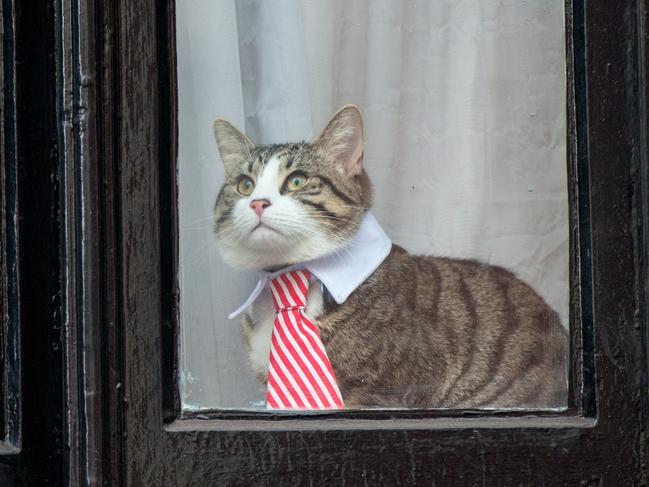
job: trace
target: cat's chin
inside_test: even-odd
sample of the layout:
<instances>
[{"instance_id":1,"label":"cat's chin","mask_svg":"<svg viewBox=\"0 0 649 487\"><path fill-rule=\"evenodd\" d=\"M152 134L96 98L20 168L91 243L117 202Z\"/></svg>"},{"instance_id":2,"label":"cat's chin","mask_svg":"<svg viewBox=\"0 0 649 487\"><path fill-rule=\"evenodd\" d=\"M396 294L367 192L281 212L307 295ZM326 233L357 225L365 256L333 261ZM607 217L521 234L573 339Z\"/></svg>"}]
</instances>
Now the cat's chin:
<instances>
[{"instance_id":1,"label":"cat's chin","mask_svg":"<svg viewBox=\"0 0 649 487\"><path fill-rule=\"evenodd\" d=\"M284 248L274 248L270 246L262 247L256 246L252 247L241 244L228 244L221 242L218 245L222 257L226 264L236 269L249 270L264 270L274 268L279 268L303 262L307 262L334 252L340 249L341 245L330 242L320 242L316 244L306 242Z\"/></svg>"}]
</instances>

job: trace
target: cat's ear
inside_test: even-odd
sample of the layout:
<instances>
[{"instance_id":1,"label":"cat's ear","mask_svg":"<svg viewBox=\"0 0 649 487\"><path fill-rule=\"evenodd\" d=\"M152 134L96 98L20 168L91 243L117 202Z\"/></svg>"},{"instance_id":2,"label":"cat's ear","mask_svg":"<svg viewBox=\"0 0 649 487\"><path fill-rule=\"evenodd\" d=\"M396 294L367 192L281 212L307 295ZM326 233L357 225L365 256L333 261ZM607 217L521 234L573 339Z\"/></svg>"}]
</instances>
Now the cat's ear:
<instances>
[{"instance_id":1,"label":"cat's ear","mask_svg":"<svg viewBox=\"0 0 649 487\"><path fill-rule=\"evenodd\" d=\"M221 118L214 120L213 127L214 135L216 140L221 158L225 167L226 174L230 174L237 173L241 164L250 159L250 153L255 146L252 141L229 122Z\"/></svg>"},{"instance_id":2,"label":"cat's ear","mask_svg":"<svg viewBox=\"0 0 649 487\"><path fill-rule=\"evenodd\" d=\"M335 163L340 171L349 176L359 175L362 171L362 162L364 150L364 136L362 116L358 107L354 105L345 105L337 111L314 143L322 152L323 156Z\"/></svg>"}]
</instances>

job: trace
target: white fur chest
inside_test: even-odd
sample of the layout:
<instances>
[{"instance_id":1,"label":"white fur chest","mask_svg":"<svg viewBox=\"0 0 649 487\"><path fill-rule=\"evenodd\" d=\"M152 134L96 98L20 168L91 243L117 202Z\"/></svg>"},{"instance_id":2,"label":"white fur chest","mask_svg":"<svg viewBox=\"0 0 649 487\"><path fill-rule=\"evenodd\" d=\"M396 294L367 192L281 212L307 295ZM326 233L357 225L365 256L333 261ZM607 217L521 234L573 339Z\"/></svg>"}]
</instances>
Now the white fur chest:
<instances>
[{"instance_id":1,"label":"white fur chest","mask_svg":"<svg viewBox=\"0 0 649 487\"><path fill-rule=\"evenodd\" d=\"M250 334L249 342L250 350L250 358L253 370L257 374L266 376L269 360L271 338L276 312L270 294L266 288L260 295L247 311L253 322L253 328ZM310 284L307 300L306 315L317 324L316 318L322 313L323 307L323 300L320 281L317 281Z\"/></svg>"}]
</instances>

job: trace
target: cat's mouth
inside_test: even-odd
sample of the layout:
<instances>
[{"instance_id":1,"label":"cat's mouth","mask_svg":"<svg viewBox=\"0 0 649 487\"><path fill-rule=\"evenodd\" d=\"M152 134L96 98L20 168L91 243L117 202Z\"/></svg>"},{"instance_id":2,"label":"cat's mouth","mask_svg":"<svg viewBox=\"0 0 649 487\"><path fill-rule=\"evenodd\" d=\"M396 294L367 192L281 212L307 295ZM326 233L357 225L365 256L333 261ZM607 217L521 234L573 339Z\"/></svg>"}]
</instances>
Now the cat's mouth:
<instances>
[{"instance_id":1,"label":"cat's mouth","mask_svg":"<svg viewBox=\"0 0 649 487\"><path fill-rule=\"evenodd\" d=\"M258 225L256 226L251 230L251 234L253 233L268 232L272 233L281 234L282 233L265 223L260 221Z\"/></svg>"}]
</instances>

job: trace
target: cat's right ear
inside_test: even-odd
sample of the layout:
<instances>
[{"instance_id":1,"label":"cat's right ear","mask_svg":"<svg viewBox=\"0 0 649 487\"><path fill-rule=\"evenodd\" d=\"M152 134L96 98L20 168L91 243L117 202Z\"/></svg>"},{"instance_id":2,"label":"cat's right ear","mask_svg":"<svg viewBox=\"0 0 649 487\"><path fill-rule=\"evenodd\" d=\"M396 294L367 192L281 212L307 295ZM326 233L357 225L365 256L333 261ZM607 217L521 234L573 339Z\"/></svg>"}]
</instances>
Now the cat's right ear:
<instances>
[{"instance_id":1,"label":"cat's right ear","mask_svg":"<svg viewBox=\"0 0 649 487\"><path fill-rule=\"evenodd\" d=\"M364 149L364 136L362 116L358 106L349 104L344 106L337 111L314 143L318 147L325 158L334 162L337 168L344 174L351 176L356 176L362 173L362 164Z\"/></svg>"},{"instance_id":2,"label":"cat's right ear","mask_svg":"<svg viewBox=\"0 0 649 487\"><path fill-rule=\"evenodd\" d=\"M250 152L256 147L249 138L226 120L218 118L213 122L213 129L219 152L225 168L226 175L231 176L237 175L240 171L241 164L251 160Z\"/></svg>"}]
</instances>

